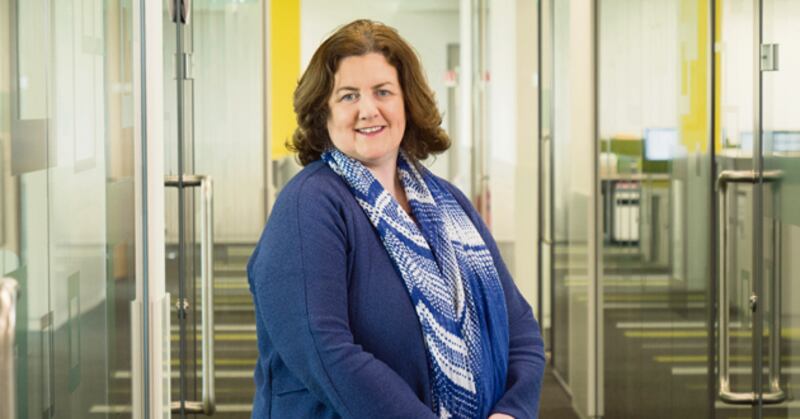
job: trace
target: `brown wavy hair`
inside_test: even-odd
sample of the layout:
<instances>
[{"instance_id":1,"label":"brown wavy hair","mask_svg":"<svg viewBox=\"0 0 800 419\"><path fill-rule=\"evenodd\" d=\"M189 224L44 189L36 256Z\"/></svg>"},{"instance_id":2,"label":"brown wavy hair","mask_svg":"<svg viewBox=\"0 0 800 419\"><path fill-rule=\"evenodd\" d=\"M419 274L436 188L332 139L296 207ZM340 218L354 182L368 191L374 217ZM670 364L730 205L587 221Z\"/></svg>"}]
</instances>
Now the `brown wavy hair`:
<instances>
[{"instance_id":1,"label":"brown wavy hair","mask_svg":"<svg viewBox=\"0 0 800 419\"><path fill-rule=\"evenodd\" d=\"M435 102L433 93L427 83L420 61L412 48L398 33L395 29L381 23L368 20L357 20L338 28L315 52L294 93L294 107L298 125L287 148L298 153L299 162L304 166L318 159L326 149L333 146L327 130L327 120L330 113L328 102L333 90L335 74L342 59L352 56L359 56L374 52L382 54L397 71L403 95L406 115L406 127L400 148L417 161L426 159L430 154L437 154L449 149L450 139L440 126L442 119Z\"/></svg>"}]
</instances>

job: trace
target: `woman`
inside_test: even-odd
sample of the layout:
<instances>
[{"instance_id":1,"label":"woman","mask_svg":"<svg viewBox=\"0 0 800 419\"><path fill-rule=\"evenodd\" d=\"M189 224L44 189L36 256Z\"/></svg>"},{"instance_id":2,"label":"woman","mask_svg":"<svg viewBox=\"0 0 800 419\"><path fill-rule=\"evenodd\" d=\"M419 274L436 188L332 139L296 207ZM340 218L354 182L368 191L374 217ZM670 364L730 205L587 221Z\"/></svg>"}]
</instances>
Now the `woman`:
<instances>
[{"instance_id":1,"label":"woman","mask_svg":"<svg viewBox=\"0 0 800 419\"><path fill-rule=\"evenodd\" d=\"M449 147L449 140L440 127L441 119L417 57L393 28L363 19L342 27L319 47L296 88L294 105L299 125L291 143L305 168L287 184L278 198L261 239L248 265L248 275L256 309L259 350L253 418L535 418L544 363L542 341L532 312L514 284L487 229L466 197L451 184L433 175L418 162Z\"/></svg>"}]
</instances>

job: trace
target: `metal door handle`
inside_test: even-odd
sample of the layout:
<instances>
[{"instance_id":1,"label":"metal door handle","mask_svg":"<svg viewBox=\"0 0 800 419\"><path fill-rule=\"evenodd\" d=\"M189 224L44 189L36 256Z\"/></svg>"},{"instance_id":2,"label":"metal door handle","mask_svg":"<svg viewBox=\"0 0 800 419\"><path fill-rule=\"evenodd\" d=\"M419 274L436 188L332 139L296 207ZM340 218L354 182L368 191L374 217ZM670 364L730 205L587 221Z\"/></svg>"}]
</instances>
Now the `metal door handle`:
<instances>
[{"instance_id":1,"label":"metal door handle","mask_svg":"<svg viewBox=\"0 0 800 419\"><path fill-rule=\"evenodd\" d=\"M740 171L726 170L719 173L716 184L717 189L721 223L720 230L721 235L719 265L719 306L718 313L719 335L719 352L718 361L719 383L719 396L722 401L729 404L757 404L759 399L758 392L734 392L730 390L729 351L729 304L727 288L727 211L727 184L732 183L744 183L755 184L759 179L757 173L750 171ZM780 296L778 287L773 287L773 307L774 318L772 324L773 329L770 333L771 345L769 368L769 374L770 392L762 393L760 398L764 404L777 404L786 400L786 394L780 387L780 350L779 346L780 332ZM772 183L778 181L783 174L779 171L765 171L762 177L763 181Z\"/></svg>"},{"instance_id":2,"label":"metal door handle","mask_svg":"<svg viewBox=\"0 0 800 419\"><path fill-rule=\"evenodd\" d=\"M196 175L183 175L183 186L190 187L199 187L201 196L200 214L202 230L200 236L201 252L201 281L202 339L201 343L202 353L202 401L184 401L184 412L191 414L199 414L212 415L216 409L215 393L214 346L214 320L213 287L214 282L213 273L213 193L212 180L210 176ZM167 176L165 186L176 187L180 184L177 176ZM171 402L172 413L181 412L181 402Z\"/></svg>"},{"instance_id":3,"label":"metal door handle","mask_svg":"<svg viewBox=\"0 0 800 419\"><path fill-rule=\"evenodd\" d=\"M188 22L191 11L191 0L170 0L169 5L171 6L170 9L171 18L172 22L177 23L179 22L179 16L180 18L180 23L185 24Z\"/></svg>"},{"instance_id":4,"label":"metal door handle","mask_svg":"<svg viewBox=\"0 0 800 419\"><path fill-rule=\"evenodd\" d=\"M16 399L15 390L16 379L14 369L14 347L16 320L16 305L18 285L15 280L3 277L0 281L0 383L4 383L0 388L0 418L16 418L15 403Z\"/></svg>"}]
</instances>

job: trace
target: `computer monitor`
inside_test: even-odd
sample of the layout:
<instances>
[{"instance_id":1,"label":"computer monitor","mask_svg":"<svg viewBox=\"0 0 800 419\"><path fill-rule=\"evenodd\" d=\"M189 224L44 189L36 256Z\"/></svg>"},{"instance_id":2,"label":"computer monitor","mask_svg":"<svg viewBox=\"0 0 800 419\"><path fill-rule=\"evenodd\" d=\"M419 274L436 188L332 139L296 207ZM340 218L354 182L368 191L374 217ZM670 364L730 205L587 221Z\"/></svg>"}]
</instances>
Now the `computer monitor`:
<instances>
[{"instance_id":1,"label":"computer monitor","mask_svg":"<svg viewBox=\"0 0 800 419\"><path fill-rule=\"evenodd\" d=\"M763 152L796 152L800 151L800 131L763 131L761 140ZM753 152L754 146L753 132L746 131L739 134L739 149L748 154Z\"/></svg>"},{"instance_id":2,"label":"computer monitor","mask_svg":"<svg viewBox=\"0 0 800 419\"><path fill-rule=\"evenodd\" d=\"M644 160L656 162L661 161L663 162L675 159L677 149L679 145L678 140L678 134L676 129L672 128L647 128L644 133Z\"/></svg>"},{"instance_id":3,"label":"computer monitor","mask_svg":"<svg viewBox=\"0 0 800 419\"><path fill-rule=\"evenodd\" d=\"M773 142L772 145L772 151L777 152L796 152L800 151L800 131L774 131L772 138Z\"/></svg>"},{"instance_id":4,"label":"computer monitor","mask_svg":"<svg viewBox=\"0 0 800 419\"><path fill-rule=\"evenodd\" d=\"M753 133L749 131L739 133L739 149L743 151L748 153L752 153L753 149L754 138L753 137Z\"/></svg>"}]
</instances>

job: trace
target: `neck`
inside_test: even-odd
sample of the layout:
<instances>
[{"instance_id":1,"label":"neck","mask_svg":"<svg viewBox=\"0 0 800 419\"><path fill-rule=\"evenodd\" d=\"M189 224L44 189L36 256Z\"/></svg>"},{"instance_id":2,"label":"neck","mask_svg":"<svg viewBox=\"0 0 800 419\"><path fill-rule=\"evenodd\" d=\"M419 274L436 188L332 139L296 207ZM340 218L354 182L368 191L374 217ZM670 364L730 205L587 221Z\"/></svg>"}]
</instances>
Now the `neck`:
<instances>
[{"instance_id":1,"label":"neck","mask_svg":"<svg viewBox=\"0 0 800 419\"><path fill-rule=\"evenodd\" d=\"M393 196L404 210L410 215L411 213L411 209L404 190L397 173L397 168L396 159L389 164L373 167L367 166L368 169L379 182L383 188Z\"/></svg>"},{"instance_id":2,"label":"neck","mask_svg":"<svg viewBox=\"0 0 800 419\"><path fill-rule=\"evenodd\" d=\"M366 166L383 187L387 191L394 196L396 196L396 192L399 186L399 180L397 176L397 167L396 162L393 162L374 167Z\"/></svg>"}]
</instances>

